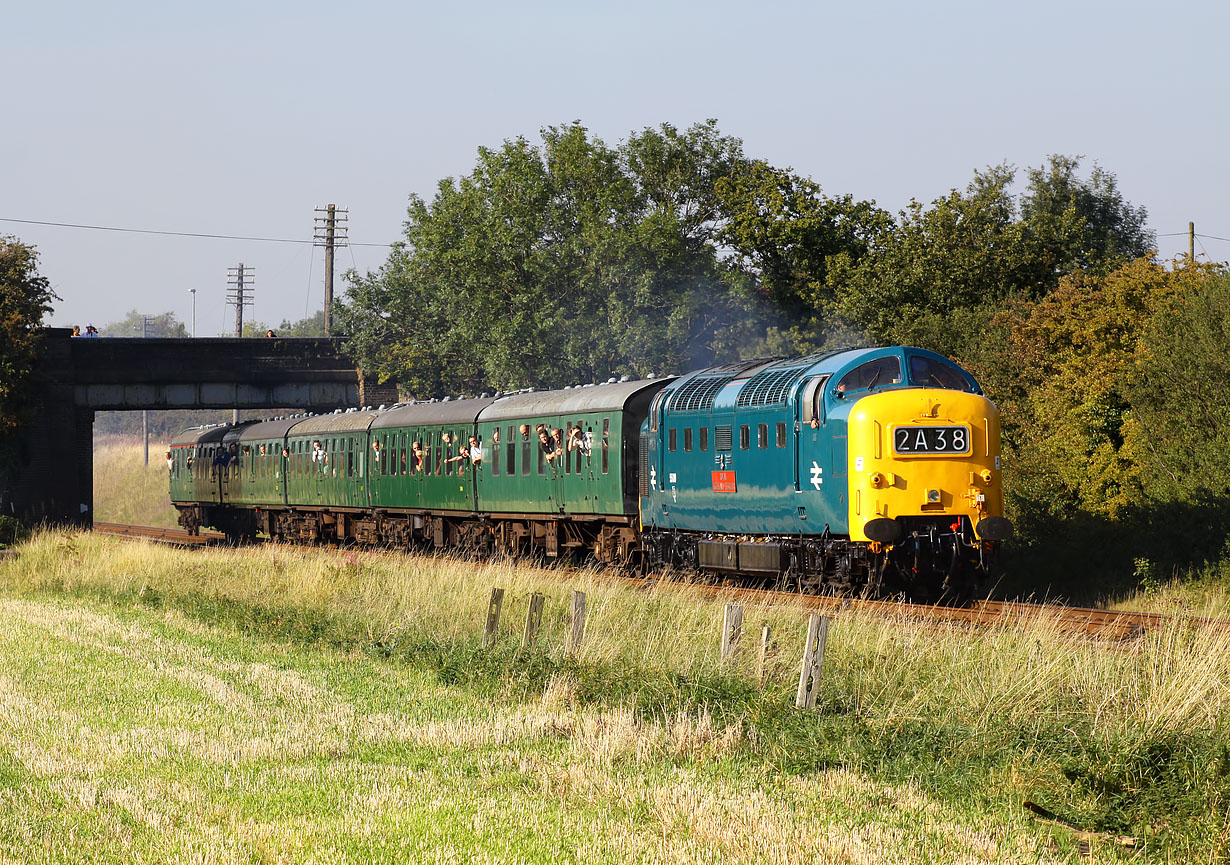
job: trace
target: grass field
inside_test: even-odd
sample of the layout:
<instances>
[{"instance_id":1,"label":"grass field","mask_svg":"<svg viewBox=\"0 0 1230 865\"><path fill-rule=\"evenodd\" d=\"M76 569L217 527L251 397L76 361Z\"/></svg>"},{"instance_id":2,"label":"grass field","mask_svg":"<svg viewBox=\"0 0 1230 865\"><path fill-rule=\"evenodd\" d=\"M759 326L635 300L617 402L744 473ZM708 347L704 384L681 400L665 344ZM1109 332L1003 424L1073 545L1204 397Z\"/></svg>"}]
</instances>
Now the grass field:
<instances>
[{"instance_id":1,"label":"grass field","mask_svg":"<svg viewBox=\"0 0 1230 865\"><path fill-rule=\"evenodd\" d=\"M40 534L0 573L0 861L974 862L1077 861L1079 835L1028 815L1022 803L1033 800L1089 832L1093 861L1225 861L1228 856L1230 637L1178 626L1127 647L1061 638L1051 622L977 633L843 615L833 625L816 712L792 708L805 618L794 610L747 609L748 634L769 623L778 643L768 686L756 688L751 650L724 668L717 659L722 606L665 589L634 591L587 572L558 573L527 566L276 548L184 552L89 535ZM562 656L566 598L574 587L590 595L588 638L578 658ZM541 640L523 651L516 634L533 590L549 596ZM494 584L506 588L504 628L493 650L481 645L487 595Z\"/></svg>"}]
</instances>

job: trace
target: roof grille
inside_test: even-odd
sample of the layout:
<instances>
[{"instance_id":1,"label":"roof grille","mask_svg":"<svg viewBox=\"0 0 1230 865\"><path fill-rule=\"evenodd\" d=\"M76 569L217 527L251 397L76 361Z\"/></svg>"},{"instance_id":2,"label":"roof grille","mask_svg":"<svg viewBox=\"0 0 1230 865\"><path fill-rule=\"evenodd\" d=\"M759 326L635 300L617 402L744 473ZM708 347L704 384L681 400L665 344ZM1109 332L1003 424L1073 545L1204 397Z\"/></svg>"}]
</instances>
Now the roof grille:
<instances>
[{"instance_id":1,"label":"roof grille","mask_svg":"<svg viewBox=\"0 0 1230 865\"><path fill-rule=\"evenodd\" d=\"M767 369L754 375L741 389L736 400L736 407L763 406L784 403L791 388L806 368L796 366L784 369Z\"/></svg>"},{"instance_id":2,"label":"roof grille","mask_svg":"<svg viewBox=\"0 0 1230 865\"><path fill-rule=\"evenodd\" d=\"M712 409L716 395L733 377L731 374L715 377L699 377L691 379L672 394L669 405L669 410L680 411L700 411Z\"/></svg>"}]
</instances>

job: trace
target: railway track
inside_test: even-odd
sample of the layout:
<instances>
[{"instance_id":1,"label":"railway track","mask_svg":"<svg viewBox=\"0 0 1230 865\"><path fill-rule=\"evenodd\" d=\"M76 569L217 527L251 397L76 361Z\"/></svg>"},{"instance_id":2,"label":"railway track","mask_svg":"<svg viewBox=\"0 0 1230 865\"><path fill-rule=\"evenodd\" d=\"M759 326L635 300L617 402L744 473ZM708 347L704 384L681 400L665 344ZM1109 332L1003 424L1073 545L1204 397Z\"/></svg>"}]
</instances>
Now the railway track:
<instances>
[{"instance_id":1,"label":"railway track","mask_svg":"<svg viewBox=\"0 0 1230 865\"><path fill-rule=\"evenodd\" d=\"M179 547L192 548L209 546L224 543L226 539L224 534L213 532L203 532L198 535L192 535L186 529L140 526L123 524L94 522L93 531L100 534L137 538Z\"/></svg>"},{"instance_id":2,"label":"railway track","mask_svg":"<svg viewBox=\"0 0 1230 865\"><path fill-rule=\"evenodd\" d=\"M803 595L797 593L668 579L618 576L612 575L610 580L643 590L675 590L708 598L806 610L833 616L849 611L864 611L885 619L934 624L946 623L970 626L1009 626L1045 622L1063 632L1113 641L1131 641L1174 621L1176 617L1162 614L1015 602L979 600L960 607L855 598ZM137 538L184 548L200 548L225 544L225 534L210 532L192 535L183 529L139 526L109 523L94 523L94 531L101 534ZM1184 621L1194 626L1230 631L1230 621L1183 616Z\"/></svg>"}]
</instances>

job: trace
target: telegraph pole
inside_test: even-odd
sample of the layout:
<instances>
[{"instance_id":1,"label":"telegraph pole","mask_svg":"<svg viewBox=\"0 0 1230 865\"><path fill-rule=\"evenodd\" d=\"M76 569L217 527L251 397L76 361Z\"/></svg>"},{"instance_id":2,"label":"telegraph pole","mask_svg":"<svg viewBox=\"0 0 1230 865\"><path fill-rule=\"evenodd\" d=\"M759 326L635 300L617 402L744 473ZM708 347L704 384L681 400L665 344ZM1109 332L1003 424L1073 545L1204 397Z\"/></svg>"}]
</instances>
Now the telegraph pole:
<instances>
[{"instance_id":1,"label":"telegraph pole","mask_svg":"<svg viewBox=\"0 0 1230 865\"><path fill-rule=\"evenodd\" d=\"M254 281L254 268L246 266L241 262L236 267L228 268L228 285L233 287L228 289L227 301L235 306L236 316L235 333L236 337L242 337L244 306L252 306L253 302L251 298L251 285ZM233 424L239 424L239 411L236 407L233 413Z\"/></svg>"},{"instance_id":2,"label":"telegraph pole","mask_svg":"<svg viewBox=\"0 0 1230 865\"><path fill-rule=\"evenodd\" d=\"M149 439L148 410L142 409L142 424L144 447L144 466L148 469L149 459ZM140 327L134 327L134 330L139 330L142 338L148 338L150 321L151 317L147 315L143 315Z\"/></svg>"},{"instance_id":3,"label":"telegraph pole","mask_svg":"<svg viewBox=\"0 0 1230 865\"><path fill-rule=\"evenodd\" d=\"M314 245L325 247L325 269L324 331L326 336L330 334L332 322L331 310L333 298L334 264L334 248L348 246L348 228L346 224L348 217L348 210L339 209L335 204L329 204L326 208L317 207L314 212L326 215L315 217Z\"/></svg>"},{"instance_id":4,"label":"telegraph pole","mask_svg":"<svg viewBox=\"0 0 1230 865\"><path fill-rule=\"evenodd\" d=\"M1189 230L1188 234L1189 244L1189 264L1195 264L1195 256L1194 252L1195 246L1195 235L1194 222L1189 222Z\"/></svg>"}]
</instances>

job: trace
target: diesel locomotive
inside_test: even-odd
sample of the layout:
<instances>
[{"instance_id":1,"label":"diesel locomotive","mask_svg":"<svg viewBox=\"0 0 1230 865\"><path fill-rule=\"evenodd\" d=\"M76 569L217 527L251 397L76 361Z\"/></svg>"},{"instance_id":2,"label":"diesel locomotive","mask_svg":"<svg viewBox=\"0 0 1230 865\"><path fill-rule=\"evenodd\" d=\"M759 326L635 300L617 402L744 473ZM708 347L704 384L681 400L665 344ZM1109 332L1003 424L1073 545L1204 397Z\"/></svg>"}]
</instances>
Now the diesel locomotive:
<instances>
[{"instance_id":1,"label":"diesel locomotive","mask_svg":"<svg viewBox=\"0 0 1230 865\"><path fill-rule=\"evenodd\" d=\"M970 593L1013 526L1003 515L998 412L969 373L940 355L917 348L895 346L736 362L670 378L618 382L490 397L425 402L186 430L171 443L170 498L186 528L215 527L237 542L262 534L279 541L356 544L542 556L588 555L602 563L651 571L675 567L722 578L811 592L906 594L918 598Z\"/></svg>"}]
</instances>

